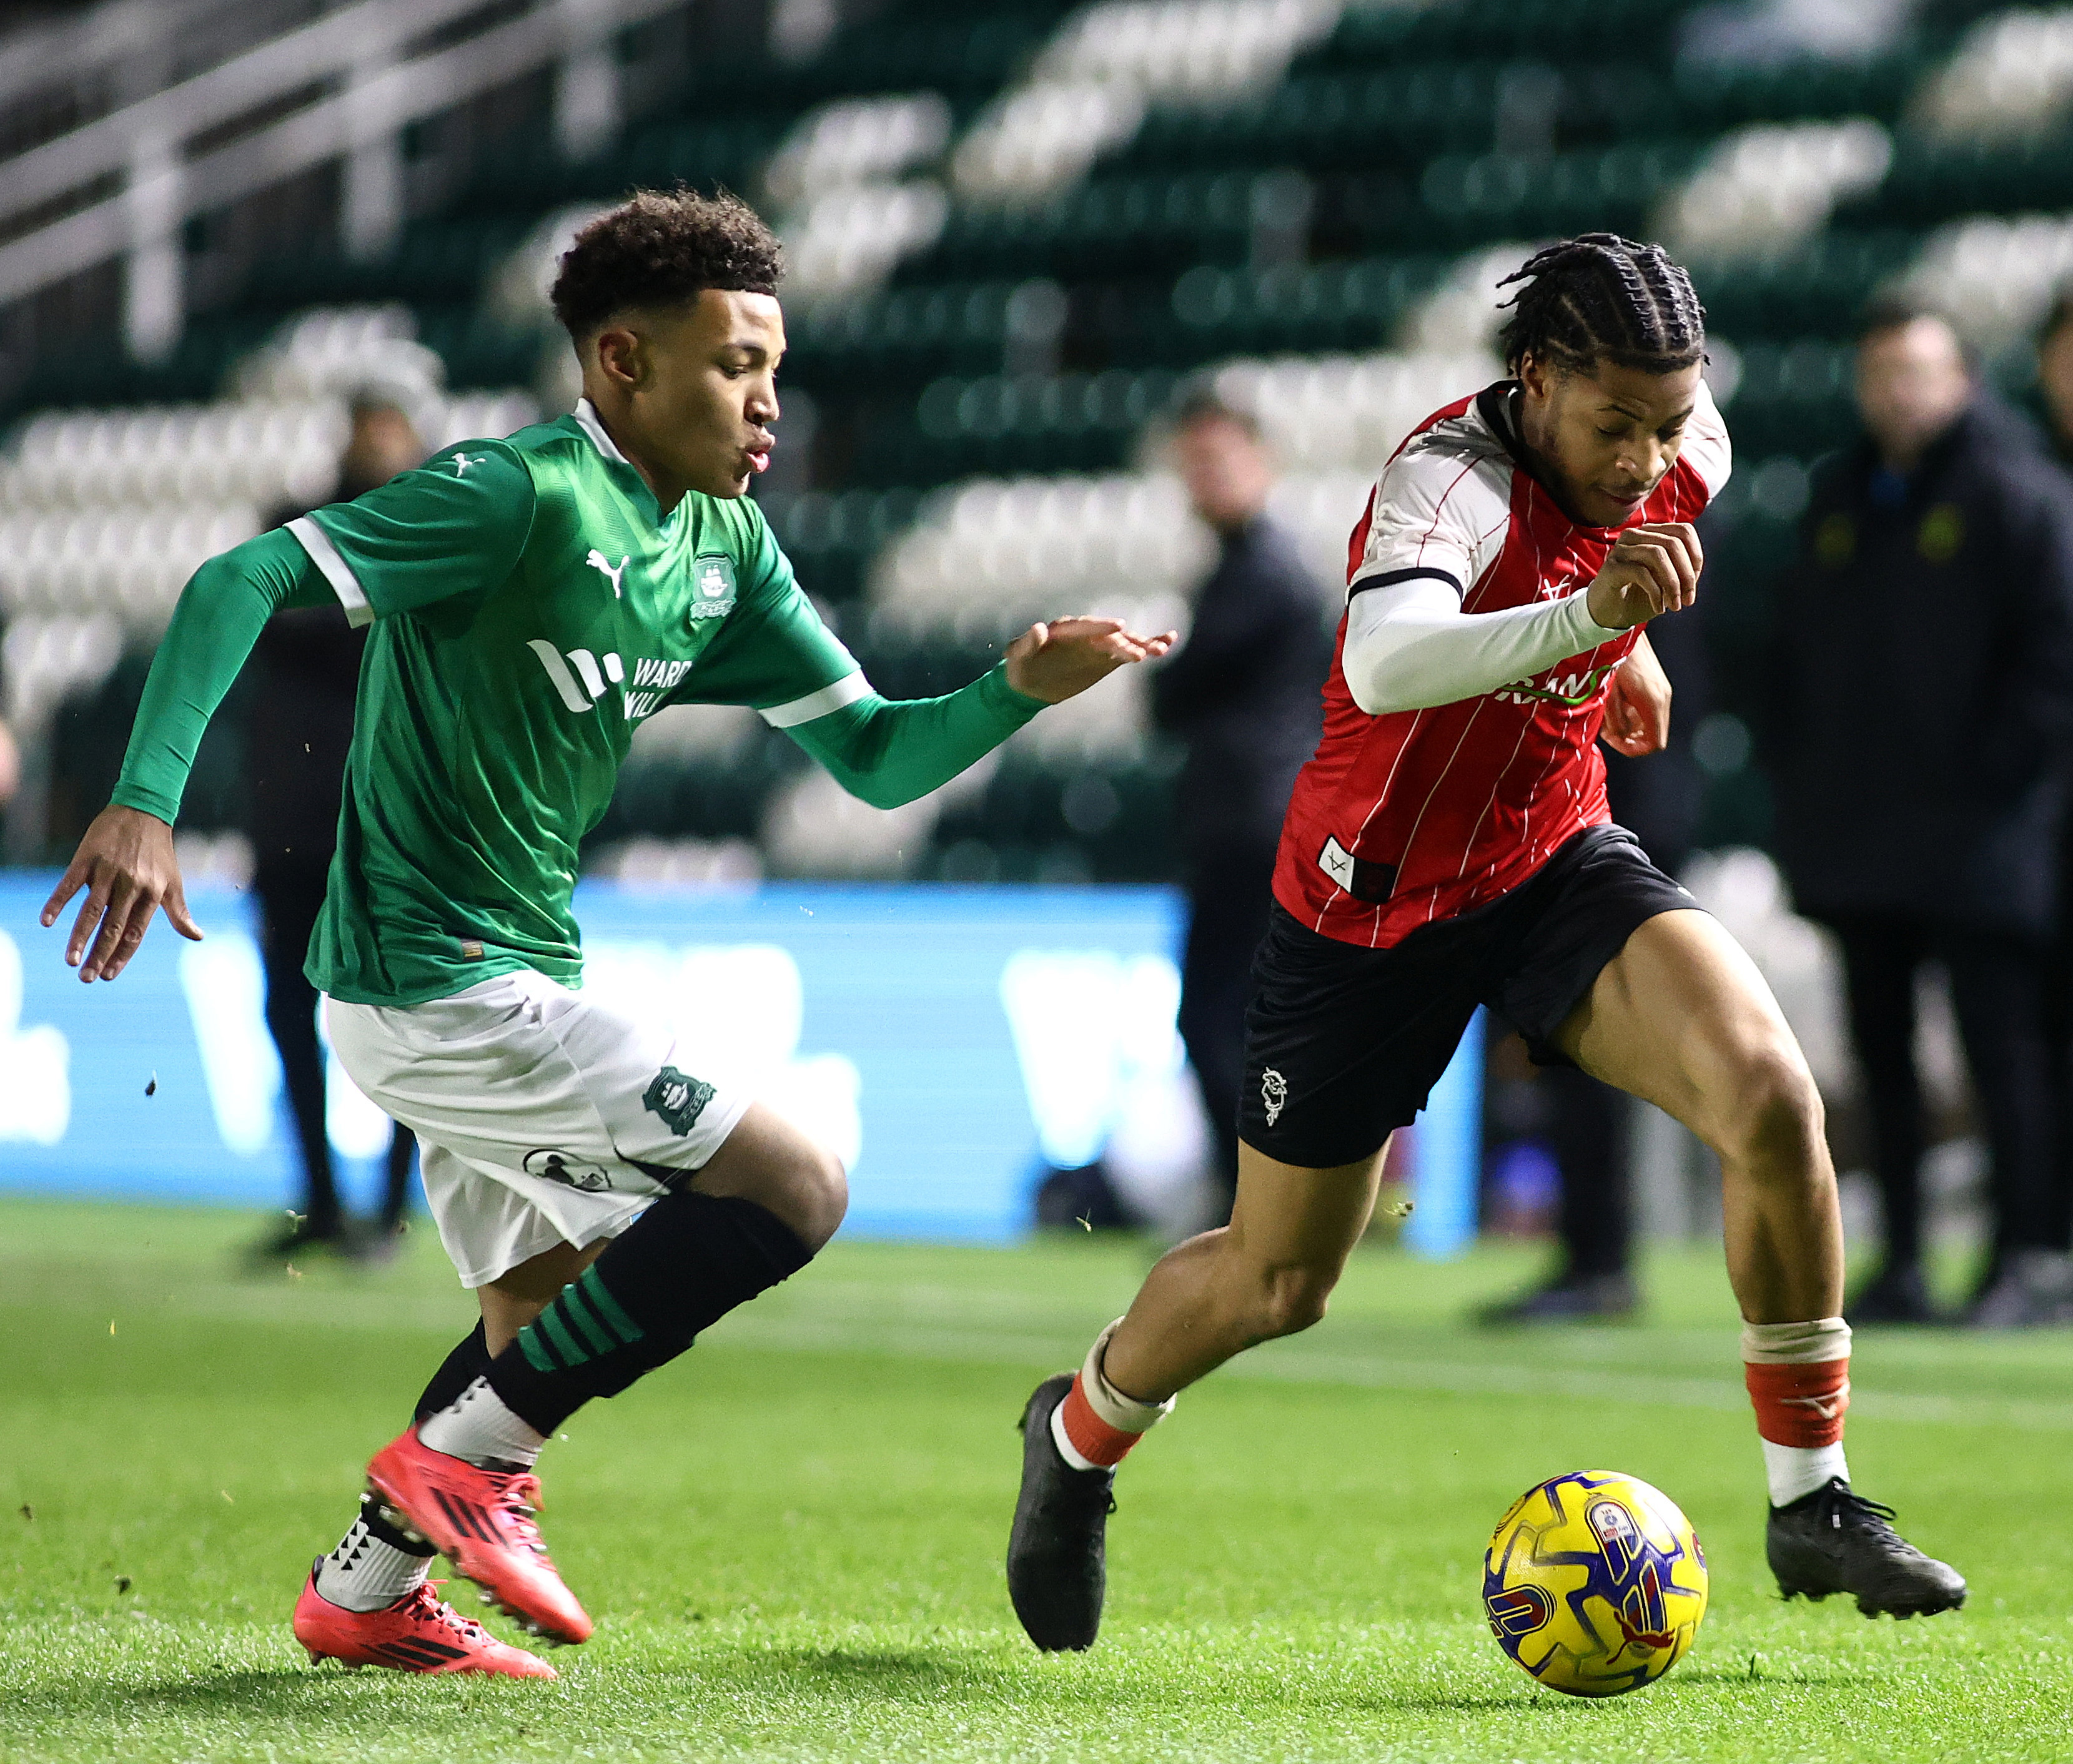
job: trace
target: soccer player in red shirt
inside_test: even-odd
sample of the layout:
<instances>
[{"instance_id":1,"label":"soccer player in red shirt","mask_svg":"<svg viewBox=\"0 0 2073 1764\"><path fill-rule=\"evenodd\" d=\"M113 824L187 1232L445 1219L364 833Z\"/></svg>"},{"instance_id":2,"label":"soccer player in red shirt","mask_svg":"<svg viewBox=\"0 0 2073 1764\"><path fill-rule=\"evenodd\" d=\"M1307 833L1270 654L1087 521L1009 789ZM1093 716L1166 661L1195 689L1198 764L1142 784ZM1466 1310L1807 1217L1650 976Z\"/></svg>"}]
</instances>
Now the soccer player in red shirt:
<instances>
[{"instance_id":1,"label":"soccer player in red shirt","mask_svg":"<svg viewBox=\"0 0 2073 1764\"><path fill-rule=\"evenodd\" d=\"M1819 1095L1794 1036L1747 954L1609 817L1598 739L1634 755L1664 745L1671 693L1642 627L1694 602L1703 560L1692 522L1729 475L1729 438L1702 378L1704 315L1687 274L1657 247L1593 233L1545 249L1525 265L1502 341L1513 376L1437 412L1390 459L1351 537L1347 606L1325 690L1324 736L1292 792L1248 1014L1239 1186L1230 1224L1178 1245L1154 1268L1127 1314L1098 1335L1082 1369L1041 1383L1024 1409L1024 1468L1007 1562L1016 1611L1040 1649L1085 1649L1098 1631L1115 1466L1186 1387L1250 1346L1314 1325L1374 1207L1384 1144L1423 1104L1479 1004L1519 1030L1542 1063L1568 1063L1668 1111L1717 1153L1723 1172L1726 1261L1745 1322L1741 1347L1769 1480L1768 1560L1786 1596L1852 1593L1866 1615L1935 1613L1964 1602L1963 1578L1900 1539L1884 1509L1852 1491L1840 1438L1849 1391L1840 1224Z\"/></svg>"}]
</instances>

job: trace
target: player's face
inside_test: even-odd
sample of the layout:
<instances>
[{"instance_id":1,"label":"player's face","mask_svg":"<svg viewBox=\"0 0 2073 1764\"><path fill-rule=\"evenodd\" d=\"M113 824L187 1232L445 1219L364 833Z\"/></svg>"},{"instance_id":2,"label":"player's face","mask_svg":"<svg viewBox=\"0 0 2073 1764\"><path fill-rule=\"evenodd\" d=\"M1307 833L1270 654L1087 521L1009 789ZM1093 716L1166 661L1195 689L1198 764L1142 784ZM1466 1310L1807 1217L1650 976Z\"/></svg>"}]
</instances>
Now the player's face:
<instances>
[{"instance_id":1,"label":"player's face","mask_svg":"<svg viewBox=\"0 0 2073 1764\"><path fill-rule=\"evenodd\" d=\"M1618 526L1629 521L1675 463L1700 385L1700 364L1656 374L1601 361L1589 372L1561 372L1528 356L1521 364L1520 433L1550 477L1568 512L1589 525Z\"/></svg>"},{"instance_id":2,"label":"player's face","mask_svg":"<svg viewBox=\"0 0 2073 1764\"><path fill-rule=\"evenodd\" d=\"M1262 512L1273 485L1272 467L1264 448L1243 426L1220 416L1205 416L1183 426L1174 437L1175 458L1195 512L1211 526L1222 531L1242 527Z\"/></svg>"},{"instance_id":3,"label":"player's face","mask_svg":"<svg viewBox=\"0 0 2073 1764\"><path fill-rule=\"evenodd\" d=\"M1903 468L1911 467L1923 450L1961 413L1972 392L1971 376L1960 343L1949 326L1939 319L1924 317L1873 332L1859 346L1857 364L1857 395L1865 427L1888 464Z\"/></svg>"},{"instance_id":4,"label":"player's face","mask_svg":"<svg viewBox=\"0 0 2073 1764\"><path fill-rule=\"evenodd\" d=\"M659 495L689 490L723 499L740 496L769 463L780 410L774 379L786 343L778 300L769 294L708 290L681 307L633 315L607 328L596 342L598 370L616 395L606 418L620 446L649 475Z\"/></svg>"}]
</instances>

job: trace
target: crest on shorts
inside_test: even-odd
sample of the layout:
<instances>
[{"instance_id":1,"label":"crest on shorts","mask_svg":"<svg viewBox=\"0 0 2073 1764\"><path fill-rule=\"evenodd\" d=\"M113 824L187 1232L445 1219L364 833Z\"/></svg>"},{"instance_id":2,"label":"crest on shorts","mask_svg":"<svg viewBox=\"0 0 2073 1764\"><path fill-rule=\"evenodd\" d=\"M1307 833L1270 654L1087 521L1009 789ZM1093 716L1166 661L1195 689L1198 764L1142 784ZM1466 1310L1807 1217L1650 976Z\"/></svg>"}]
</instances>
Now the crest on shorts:
<instances>
[{"instance_id":1,"label":"crest on shorts","mask_svg":"<svg viewBox=\"0 0 2073 1764\"><path fill-rule=\"evenodd\" d=\"M1284 1076L1276 1069L1267 1067L1262 1071L1261 1092L1267 1125L1271 1127L1275 1125L1287 1101L1288 1085Z\"/></svg>"},{"instance_id":2,"label":"crest on shorts","mask_svg":"<svg viewBox=\"0 0 2073 1764\"><path fill-rule=\"evenodd\" d=\"M586 1192L598 1192L611 1186L609 1174L602 1164L558 1149L542 1148L528 1152L521 1163L525 1174L567 1185Z\"/></svg>"},{"instance_id":3,"label":"crest on shorts","mask_svg":"<svg viewBox=\"0 0 2073 1764\"><path fill-rule=\"evenodd\" d=\"M687 1134L702 1112L716 1093L713 1085L686 1075L672 1066L664 1066L648 1087L643 1098L644 1108L659 1115L674 1134Z\"/></svg>"}]
</instances>

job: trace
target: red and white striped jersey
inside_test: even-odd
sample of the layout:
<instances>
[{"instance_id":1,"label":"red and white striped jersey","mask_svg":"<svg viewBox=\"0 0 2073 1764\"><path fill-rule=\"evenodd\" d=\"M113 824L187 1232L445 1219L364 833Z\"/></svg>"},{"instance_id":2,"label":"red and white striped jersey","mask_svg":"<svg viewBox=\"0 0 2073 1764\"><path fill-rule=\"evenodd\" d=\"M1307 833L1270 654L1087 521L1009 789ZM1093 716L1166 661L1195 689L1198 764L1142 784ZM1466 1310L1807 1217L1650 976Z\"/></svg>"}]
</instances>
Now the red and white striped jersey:
<instances>
[{"instance_id":1,"label":"red and white striped jersey","mask_svg":"<svg viewBox=\"0 0 2073 1764\"><path fill-rule=\"evenodd\" d=\"M1521 886L1576 831L1609 820L1603 761L1597 749L1608 679L1638 640L1632 631L1499 689L1440 706L1370 716L1354 701L1342 670L1347 622L1342 618L1325 690L1323 738L1295 784L1280 845L1273 891L1282 906L1311 929L1350 944L1387 948L1420 926L1461 914ZM1387 464L1350 539L1348 593L1423 576L1451 582L1469 614L1495 611L1583 592L1596 577L1621 528L1578 525L1564 512L1517 449L1506 381L1440 410L1412 433ZM1677 460L1628 524L1693 520L1728 479L1731 449L1717 409L1703 384Z\"/></svg>"}]
</instances>

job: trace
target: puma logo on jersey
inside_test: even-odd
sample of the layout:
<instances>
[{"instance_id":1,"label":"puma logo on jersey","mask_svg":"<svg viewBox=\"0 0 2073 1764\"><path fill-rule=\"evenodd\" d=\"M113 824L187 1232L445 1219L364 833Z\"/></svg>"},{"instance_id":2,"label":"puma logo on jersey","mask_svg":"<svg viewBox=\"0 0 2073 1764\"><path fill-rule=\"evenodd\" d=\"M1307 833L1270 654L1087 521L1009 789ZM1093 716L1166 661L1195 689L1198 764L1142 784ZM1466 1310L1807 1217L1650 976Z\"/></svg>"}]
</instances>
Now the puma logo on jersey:
<instances>
[{"instance_id":1,"label":"puma logo on jersey","mask_svg":"<svg viewBox=\"0 0 2073 1764\"><path fill-rule=\"evenodd\" d=\"M451 463L454 467L457 478L464 478L467 470L474 465L484 463L488 456L485 454L470 458L464 453L458 452L451 457Z\"/></svg>"},{"instance_id":2,"label":"puma logo on jersey","mask_svg":"<svg viewBox=\"0 0 2073 1764\"><path fill-rule=\"evenodd\" d=\"M623 556L615 568L598 549L591 549L586 560L587 565L598 569L610 581L616 600L621 598L620 578L629 561L630 554Z\"/></svg>"}]
</instances>

